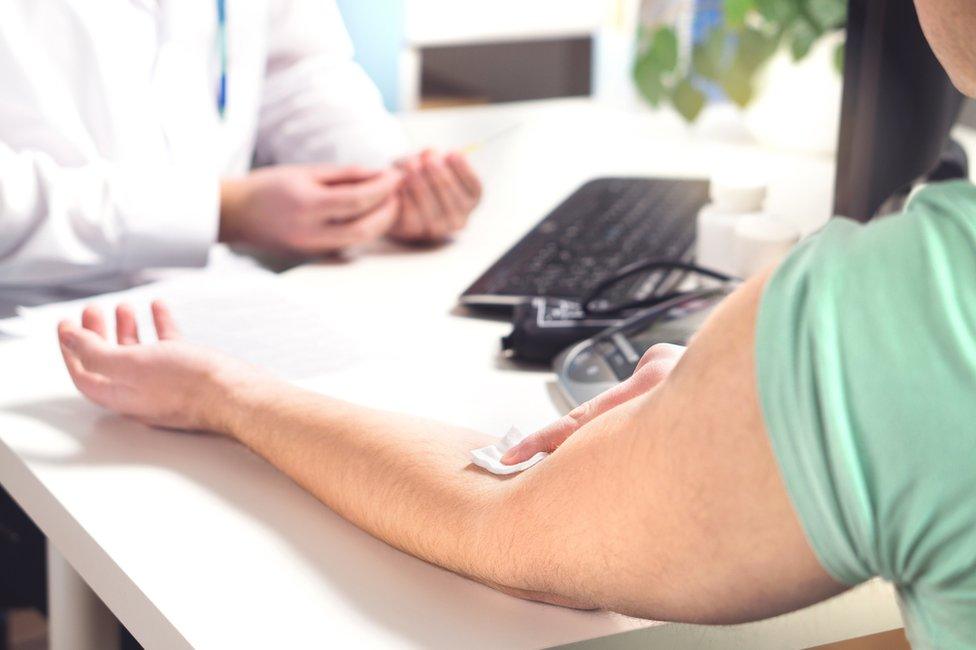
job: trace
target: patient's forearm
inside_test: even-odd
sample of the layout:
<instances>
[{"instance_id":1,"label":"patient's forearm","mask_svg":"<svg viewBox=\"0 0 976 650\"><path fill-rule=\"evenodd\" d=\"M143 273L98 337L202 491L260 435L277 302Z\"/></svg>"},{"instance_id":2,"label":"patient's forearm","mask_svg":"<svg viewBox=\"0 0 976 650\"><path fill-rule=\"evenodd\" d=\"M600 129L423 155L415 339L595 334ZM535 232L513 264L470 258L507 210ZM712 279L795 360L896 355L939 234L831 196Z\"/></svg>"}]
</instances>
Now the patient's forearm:
<instances>
[{"instance_id":1,"label":"patient's forearm","mask_svg":"<svg viewBox=\"0 0 976 650\"><path fill-rule=\"evenodd\" d=\"M749 281L718 308L665 382L585 423L543 463L507 481L470 468L466 453L487 439L469 431L346 404L271 381L250 368L180 341L166 309L153 305L160 345L136 346L135 316L119 309L120 347L107 344L100 314L87 312L85 329L62 322L59 337L67 368L77 387L96 403L155 425L183 429L207 428L236 436L350 521L400 549L510 592L565 603L564 598L652 618L702 622L737 622L787 611L843 590L821 567L794 512L763 424L755 380L755 326L764 278Z\"/></svg>"},{"instance_id":2,"label":"patient's forearm","mask_svg":"<svg viewBox=\"0 0 976 650\"><path fill-rule=\"evenodd\" d=\"M469 466L468 450L487 444L490 438L457 427L363 408L275 382L233 388L225 405L229 414L222 428L274 464L344 518L397 548L452 570L494 584L495 579L487 565L493 549L480 547L488 537L482 534L483 513L496 506L506 483Z\"/></svg>"},{"instance_id":3,"label":"patient's forearm","mask_svg":"<svg viewBox=\"0 0 976 650\"><path fill-rule=\"evenodd\" d=\"M506 482L469 468L466 451L485 442L480 435L444 425L376 412L277 384L254 382L230 391L227 430L275 464L338 513L391 545L457 572L503 588L550 594L650 618L700 622L740 622L795 609L842 590L821 568L792 509L763 426L755 387L753 331L762 283L753 281L719 308L669 378L655 390L614 408L582 427L542 464Z\"/></svg>"}]
</instances>

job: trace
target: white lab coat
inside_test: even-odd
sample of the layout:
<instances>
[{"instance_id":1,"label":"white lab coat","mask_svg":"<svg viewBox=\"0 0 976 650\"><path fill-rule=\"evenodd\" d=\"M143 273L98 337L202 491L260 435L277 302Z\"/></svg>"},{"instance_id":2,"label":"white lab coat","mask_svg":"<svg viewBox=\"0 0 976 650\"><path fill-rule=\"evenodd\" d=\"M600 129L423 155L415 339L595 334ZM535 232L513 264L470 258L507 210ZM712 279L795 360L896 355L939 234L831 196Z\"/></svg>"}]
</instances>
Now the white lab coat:
<instances>
[{"instance_id":1,"label":"white lab coat","mask_svg":"<svg viewBox=\"0 0 976 650\"><path fill-rule=\"evenodd\" d=\"M220 119L216 104L220 73L216 0L1 0L0 5L0 287L45 287L81 284L109 276L126 276L147 268L204 265L218 230L219 179L247 171L253 159L266 163L321 162L383 165L404 152L405 140L395 120L383 108L378 91L352 57L352 46L333 0L227 0L228 96L225 119Z\"/></svg>"}]
</instances>

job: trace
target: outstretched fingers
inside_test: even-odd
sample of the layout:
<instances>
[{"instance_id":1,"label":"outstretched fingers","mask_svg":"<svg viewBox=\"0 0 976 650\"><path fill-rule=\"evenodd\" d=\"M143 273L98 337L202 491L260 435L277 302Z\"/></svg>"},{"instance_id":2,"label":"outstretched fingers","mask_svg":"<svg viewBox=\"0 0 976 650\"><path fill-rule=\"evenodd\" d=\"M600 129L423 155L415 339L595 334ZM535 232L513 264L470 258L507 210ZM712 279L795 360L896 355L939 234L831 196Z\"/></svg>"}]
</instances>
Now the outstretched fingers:
<instances>
[{"instance_id":1,"label":"outstretched fingers","mask_svg":"<svg viewBox=\"0 0 976 650\"><path fill-rule=\"evenodd\" d=\"M106 323L100 308L93 304L87 306L82 313L82 327L85 329L95 333L104 339L107 337L107 328Z\"/></svg>"},{"instance_id":2,"label":"outstretched fingers","mask_svg":"<svg viewBox=\"0 0 976 650\"><path fill-rule=\"evenodd\" d=\"M135 345L139 343L138 327L134 311L130 305L124 303L117 306L116 311L116 334L119 345Z\"/></svg>"},{"instance_id":3,"label":"outstretched fingers","mask_svg":"<svg viewBox=\"0 0 976 650\"><path fill-rule=\"evenodd\" d=\"M180 331L168 307L161 301L158 300L153 302L151 306L154 324L157 332L157 336L160 341L180 339L181 335Z\"/></svg>"},{"instance_id":4,"label":"outstretched fingers","mask_svg":"<svg viewBox=\"0 0 976 650\"><path fill-rule=\"evenodd\" d=\"M77 357L88 371L104 375L112 375L118 368L119 356L119 349L92 331L82 328L69 321L63 321L58 328L60 344Z\"/></svg>"},{"instance_id":5,"label":"outstretched fingers","mask_svg":"<svg viewBox=\"0 0 976 650\"><path fill-rule=\"evenodd\" d=\"M107 352L111 348L95 331L80 328L68 321L64 321L59 324L58 333L61 352L71 379L79 391L98 404L105 406L110 405L113 389L111 381L98 370L108 370L109 365Z\"/></svg>"}]
</instances>

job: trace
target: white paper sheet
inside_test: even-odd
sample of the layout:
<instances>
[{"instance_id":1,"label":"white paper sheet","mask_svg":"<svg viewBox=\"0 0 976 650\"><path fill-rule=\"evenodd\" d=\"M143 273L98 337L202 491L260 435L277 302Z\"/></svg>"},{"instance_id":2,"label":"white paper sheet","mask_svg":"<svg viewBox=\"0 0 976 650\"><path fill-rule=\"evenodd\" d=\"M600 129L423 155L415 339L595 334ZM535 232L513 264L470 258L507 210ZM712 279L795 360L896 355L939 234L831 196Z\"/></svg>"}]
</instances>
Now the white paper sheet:
<instances>
[{"instance_id":1,"label":"white paper sheet","mask_svg":"<svg viewBox=\"0 0 976 650\"><path fill-rule=\"evenodd\" d=\"M263 367L285 379L294 380L306 379L345 367L363 357L354 342L329 325L324 316L293 297L272 273L259 270L229 274L188 273L175 278L127 290L84 299L19 309L19 317L0 322L0 331L19 337L49 336L54 341L57 323L65 318L78 320L85 306L91 304L101 306L108 322L110 335L114 335L114 308L120 301L130 304L136 312L141 340L148 343L155 340L150 309L151 300L162 299L169 305L186 340L213 348Z\"/></svg>"}]
</instances>

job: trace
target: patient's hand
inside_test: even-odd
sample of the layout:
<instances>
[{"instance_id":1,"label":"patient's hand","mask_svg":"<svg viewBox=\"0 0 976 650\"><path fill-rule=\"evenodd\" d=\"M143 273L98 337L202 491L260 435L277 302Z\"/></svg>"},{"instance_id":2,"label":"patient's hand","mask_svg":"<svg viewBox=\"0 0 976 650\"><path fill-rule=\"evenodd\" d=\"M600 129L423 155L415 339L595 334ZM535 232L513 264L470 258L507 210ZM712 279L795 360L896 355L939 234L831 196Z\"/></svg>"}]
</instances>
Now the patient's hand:
<instances>
[{"instance_id":1,"label":"patient's hand","mask_svg":"<svg viewBox=\"0 0 976 650\"><path fill-rule=\"evenodd\" d=\"M92 401L106 408L134 418L147 424L175 429L220 431L226 428L220 420L225 389L229 386L259 378L259 371L239 361L182 341L171 315L165 306L157 302L151 306L159 343L140 345L134 313L127 305L120 305L116 312L118 345L107 340L105 322L98 308L90 307L83 314L82 327L68 321L61 322L58 330L62 353L68 370L77 388Z\"/></svg>"},{"instance_id":2,"label":"patient's hand","mask_svg":"<svg viewBox=\"0 0 976 650\"><path fill-rule=\"evenodd\" d=\"M621 404L649 391L664 381L680 360L685 351L685 347L666 344L652 346L644 355L632 376L624 382L600 395L592 400L581 405L559 420L537 432L512 449L502 458L502 462L510 465L522 462L541 452L551 453L580 428L600 415Z\"/></svg>"}]
</instances>

